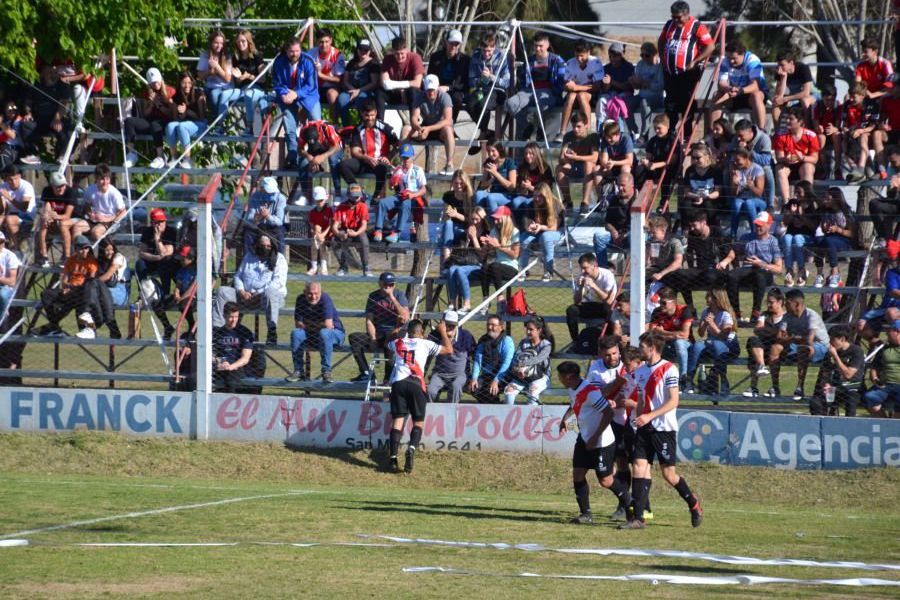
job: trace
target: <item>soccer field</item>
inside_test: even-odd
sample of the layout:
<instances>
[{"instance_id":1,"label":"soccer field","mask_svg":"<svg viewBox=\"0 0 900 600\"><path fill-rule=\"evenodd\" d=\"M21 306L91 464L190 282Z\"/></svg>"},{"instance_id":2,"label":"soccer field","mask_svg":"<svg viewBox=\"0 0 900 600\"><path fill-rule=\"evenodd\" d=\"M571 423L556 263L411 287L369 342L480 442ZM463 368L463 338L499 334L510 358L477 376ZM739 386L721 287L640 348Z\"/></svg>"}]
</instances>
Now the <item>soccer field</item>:
<instances>
[{"instance_id":1,"label":"soccer field","mask_svg":"<svg viewBox=\"0 0 900 600\"><path fill-rule=\"evenodd\" d=\"M358 597L585 598L605 594L652 594L656 597L897 597L900 578L900 533L895 506L900 474L896 469L843 472L807 472L685 464L680 471L702 498L706 516L701 528L692 529L686 505L656 474L652 494L654 519L644 531L617 531L614 523L600 517L592 527L567 524L576 511L567 461L550 457L470 452L423 452L412 475L392 475L375 470L380 457L366 452L305 452L274 445L129 439L115 434L79 433L56 435L0 435L0 543L28 539L28 545L0 547L0 595L7 597L137 596L354 598ZM606 515L615 507L611 493L592 488L594 515ZM415 539L517 545L438 544L410 543ZM750 583L756 577L801 580L788 583ZM835 584L834 580L876 584L858 588ZM782 564L773 559L804 559L812 564ZM415 571L421 567L438 567L452 572Z\"/></svg>"}]
</instances>

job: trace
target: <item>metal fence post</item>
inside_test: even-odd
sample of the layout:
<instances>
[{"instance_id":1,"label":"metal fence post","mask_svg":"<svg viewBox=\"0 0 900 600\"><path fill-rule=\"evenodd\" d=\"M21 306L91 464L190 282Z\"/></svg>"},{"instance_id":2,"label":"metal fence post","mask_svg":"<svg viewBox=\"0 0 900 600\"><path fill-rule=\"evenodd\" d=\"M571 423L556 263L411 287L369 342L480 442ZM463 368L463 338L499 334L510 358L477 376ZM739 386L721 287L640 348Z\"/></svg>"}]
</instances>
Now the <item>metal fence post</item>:
<instances>
[{"instance_id":1,"label":"metal fence post","mask_svg":"<svg viewBox=\"0 0 900 600\"><path fill-rule=\"evenodd\" d=\"M221 174L215 174L204 188L198 198L197 265L197 283L196 300L197 304L196 365L197 380L194 405L198 439L209 439L209 402L212 391L212 323L213 255L214 249L213 236L212 205L221 181Z\"/></svg>"},{"instance_id":2,"label":"metal fence post","mask_svg":"<svg viewBox=\"0 0 900 600\"><path fill-rule=\"evenodd\" d=\"M637 198L631 207L630 242L630 328L629 333L631 346L638 346L640 335L644 333L646 322L646 286L645 281L646 259L645 234L646 212L647 204L653 200L653 182L648 180L638 193Z\"/></svg>"}]
</instances>

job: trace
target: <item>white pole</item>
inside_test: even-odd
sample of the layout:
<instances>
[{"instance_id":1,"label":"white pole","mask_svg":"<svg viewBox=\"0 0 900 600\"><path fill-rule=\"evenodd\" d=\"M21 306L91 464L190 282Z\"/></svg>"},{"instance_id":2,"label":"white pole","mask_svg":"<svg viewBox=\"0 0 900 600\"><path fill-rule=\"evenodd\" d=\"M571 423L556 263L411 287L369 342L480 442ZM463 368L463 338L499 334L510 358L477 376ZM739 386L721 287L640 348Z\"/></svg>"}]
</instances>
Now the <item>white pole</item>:
<instances>
[{"instance_id":1,"label":"white pole","mask_svg":"<svg viewBox=\"0 0 900 600\"><path fill-rule=\"evenodd\" d=\"M629 333L631 346L638 346L639 338L645 332L646 320L645 310L646 300L645 270L646 266L645 227L646 218L645 204L652 196L653 183L649 181L640 192L637 200L631 208L630 245L630 328Z\"/></svg>"},{"instance_id":2,"label":"white pole","mask_svg":"<svg viewBox=\"0 0 900 600\"><path fill-rule=\"evenodd\" d=\"M212 259L213 255L212 222L212 205L221 180L221 174L215 174L198 197L197 246L197 288L195 298L197 305L197 328L195 349L196 357L196 365L195 420L197 428L197 439L209 439L209 417L210 395L212 391L212 297L213 284Z\"/></svg>"}]
</instances>

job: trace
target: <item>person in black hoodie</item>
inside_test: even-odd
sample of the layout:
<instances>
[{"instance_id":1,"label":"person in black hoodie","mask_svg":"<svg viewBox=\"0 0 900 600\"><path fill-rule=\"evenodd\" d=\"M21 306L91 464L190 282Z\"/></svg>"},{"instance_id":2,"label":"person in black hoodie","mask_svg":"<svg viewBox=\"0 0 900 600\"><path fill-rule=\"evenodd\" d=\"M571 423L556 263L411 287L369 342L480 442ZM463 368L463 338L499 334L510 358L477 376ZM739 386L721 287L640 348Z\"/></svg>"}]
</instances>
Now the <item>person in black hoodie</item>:
<instances>
[{"instance_id":1,"label":"person in black hoodie","mask_svg":"<svg viewBox=\"0 0 900 600\"><path fill-rule=\"evenodd\" d=\"M460 108L464 105L468 83L468 76L470 61L470 56L461 51L463 38L459 30L453 29L448 32L444 48L435 52L430 56L427 74L433 74L438 77L440 84L440 90L449 94L453 103L453 121L456 122Z\"/></svg>"}]
</instances>

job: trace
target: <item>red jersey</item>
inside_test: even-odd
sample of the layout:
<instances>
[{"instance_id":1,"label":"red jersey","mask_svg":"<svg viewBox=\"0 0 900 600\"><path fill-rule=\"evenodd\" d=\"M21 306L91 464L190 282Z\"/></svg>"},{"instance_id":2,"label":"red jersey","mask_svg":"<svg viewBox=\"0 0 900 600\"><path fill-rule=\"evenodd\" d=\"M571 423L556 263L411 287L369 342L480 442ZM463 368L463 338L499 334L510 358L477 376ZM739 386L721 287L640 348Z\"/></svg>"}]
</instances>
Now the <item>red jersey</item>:
<instances>
[{"instance_id":1,"label":"red jersey","mask_svg":"<svg viewBox=\"0 0 900 600\"><path fill-rule=\"evenodd\" d=\"M836 101L833 108L829 108L820 100L815 105L813 109L813 119L815 123L823 128L832 125L839 129L842 118L842 106Z\"/></svg>"},{"instance_id":2,"label":"red jersey","mask_svg":"<svg viewBox=\"0 0 900 600\"><path fill-rule=\"evenodd\" d=\"M808 156L819 152L821 148L819 142L818 137L813 131L804 128L801 132L799 138L795 138L793 134L788 131L776 135L773 141L773 150L782 152L786 155L791 155Z\"/></svg>"},{"instance_id":3,"label":"red jersey","mask_svg":"<svg viewBox=\"0 0 900 600\"><path fill-rule=\"evenodd\" d=\"M310 121L302 128L298 137L298 144L309 151L313 155L321 154L334 147L342 147L342 141L340 136L334 127L323 120Z\"/></svg>"},{"instance_id":4,"label":"red jersey","mask_svg":"<svg viewBox=\"0 0 900 600\"><path fill-rule=\"evenodd\" d=\"M883 123L889 124L892 130L900 130L900 97L892 95L886 95L881 98L881 118Z\"/></svg>"},{"instance_id":5,"label":"red jersey","mask_svg":"<svg viewBox=\"0 0 900 600\"><path fill-rule=\"evenodd\" d=\"M661 307L654 310L651 319L651 323L660 327L665 331L672 332L680 331L685 323L690 322L692 323L694 319L693 309L688 305L677 305L674 313L670 315L664 312ZM690 340L693 341L693 332L691 329Z\"/></svg>"},{"instance_id":6,"label":"red jersey","mask_svg":"<svg viewBox=\"0 0 900 600\"><path fill-rule=\"evenodd\" d=\"M308 213L308 220L310 227L310 233L314 232L317 225L324 231L327 231L331 226L334 221L334 212L330 206L326 206L321 210L314 208Z\"/></svg>"},{"instance_id":7,"label":"red jersey","mask_svg":"<svg viewBox=\"0 0 900 600\"><path fill-rule=\"evenodd\" d=\"M665 25L658 40L658 46L661 50L660 59L665 72L671 74L681 73L687 70L688 65L697 57L701 48L705 48L714 43L707 27L695 18L691 16L686 24L682 25L670 19Z\"/></svg>"},{"instance_id":8,"label":"red jersey","mask_svg":"<svg viewBox=\"0 0 900 600\"><path fill-rule=\"evenodd\" d=\"M857 79L865 83L869 92L877 92L892 87L891 77L893 73L892 63L884 58L879 57L875 63L870 63L864 60L858 64L855 72Z\"/></svg>"},{"instance_id":9,"label":"red jersey","mask_svg":"<svg viewBox=\"0 0 900 600\"><path fill-rule=\"evenodd\" d=\"M338 207L334 214L334 222L338 222L340 230L357 230L363 223L367 223L369 218L368 206L363 202L356 202L354 205L349 202L343 202Z\"/></svg>"}]
</instances>

